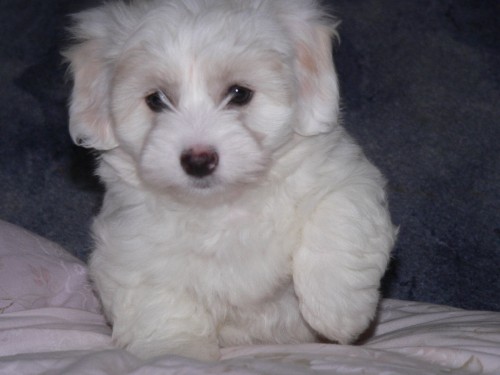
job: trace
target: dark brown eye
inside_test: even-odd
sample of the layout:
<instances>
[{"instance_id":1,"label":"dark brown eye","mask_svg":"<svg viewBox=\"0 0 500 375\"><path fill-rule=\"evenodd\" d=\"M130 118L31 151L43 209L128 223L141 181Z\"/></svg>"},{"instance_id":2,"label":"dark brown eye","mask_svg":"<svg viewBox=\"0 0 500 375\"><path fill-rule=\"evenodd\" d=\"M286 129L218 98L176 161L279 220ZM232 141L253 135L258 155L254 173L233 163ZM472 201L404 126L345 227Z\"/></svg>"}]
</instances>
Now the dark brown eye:
<instances>
[{"instance_id":1,"label":"dark brown eye","mask_svg":"<svg viewBox=\"0 0 500 375\"><path fill-rule=\"evenodd\" d=\"M232 85L228 90L228 94L231 98L229 102L230 105L243 106L247 104L252 100L254 92L250 89L239 85Z\"/></svg>"},{"instance_id":2,"label":"dark brown eye","mask_svg":"<svg viewBox=\"0 0 500 375\"><path fill-rule=\"evenodd\" d=\"M170 108L170 106L169 101L165 94L161 91L156 91L146 96L145 101L148 106L153 112L157 112L157 113L161 112Z\"/></svg>"}]
</instances>

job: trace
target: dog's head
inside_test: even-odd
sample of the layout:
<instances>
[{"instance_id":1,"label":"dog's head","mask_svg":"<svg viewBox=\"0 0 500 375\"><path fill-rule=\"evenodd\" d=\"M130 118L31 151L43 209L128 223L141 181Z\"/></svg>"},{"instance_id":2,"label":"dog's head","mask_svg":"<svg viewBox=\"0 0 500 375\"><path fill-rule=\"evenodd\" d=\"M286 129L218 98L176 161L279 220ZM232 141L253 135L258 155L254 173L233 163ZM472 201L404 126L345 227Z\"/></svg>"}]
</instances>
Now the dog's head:
<instances>
[{"instance_id":1,"label":"dog's head","mask_svg":"<svg viewBox=\"0 0 500 375\"><path fill-rule=\"evenodd\" d=\"M180 191L213 192L255 181L271 167L274 153L295 135L311 136L330 131L337 121L339 101L337 80L331 57L331 38L334 33L334 23L327 19L313 0L157 0L128 3L113 3L76 15L73 33L78 42L65 52L75 82L70 109L70 132L76 144L104 151L119 148L131 156L142 182L149 187L161 190L176 189Z\"/></svg>"}]
</instances>

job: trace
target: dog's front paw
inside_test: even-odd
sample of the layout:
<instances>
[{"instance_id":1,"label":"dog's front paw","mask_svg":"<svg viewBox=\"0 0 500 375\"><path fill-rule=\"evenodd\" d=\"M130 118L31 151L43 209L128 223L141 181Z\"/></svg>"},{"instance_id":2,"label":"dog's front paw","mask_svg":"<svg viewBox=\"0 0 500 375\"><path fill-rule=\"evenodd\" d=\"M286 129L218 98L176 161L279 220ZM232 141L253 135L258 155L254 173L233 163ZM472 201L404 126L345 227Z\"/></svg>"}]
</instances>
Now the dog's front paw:
<instances>
[{"instance_id":1,"label":"dog's front paw","mask_svg":"<svg viewBox=\"0 0 500 375\"><path fill-rule=\"evenodd\" d=\"M171 338L167 340L142 342L132 343L126 346L126 349L135 355L143 359L158 357L164 355L177 355L205 361L214 361L219 359L221 354L218 344L212 340L208 339L198 338L191 340Z\"/></svg>"},{"instance_id":2,"label":"dog's front paw","mask_svg":"<svg viewBox=\"0 0 500 375\"><path fill-rule=\"evenodd\" d=\"M378 292L374 290L370 293L355 291L349 296L342 300L330 301L319 300L310 295L301 300L301 312L304 318L314 330L329 339L340 344L350 344L356 341L356 339L366 331L375 315L378 298Z\"/></svg>"}]
</instances>

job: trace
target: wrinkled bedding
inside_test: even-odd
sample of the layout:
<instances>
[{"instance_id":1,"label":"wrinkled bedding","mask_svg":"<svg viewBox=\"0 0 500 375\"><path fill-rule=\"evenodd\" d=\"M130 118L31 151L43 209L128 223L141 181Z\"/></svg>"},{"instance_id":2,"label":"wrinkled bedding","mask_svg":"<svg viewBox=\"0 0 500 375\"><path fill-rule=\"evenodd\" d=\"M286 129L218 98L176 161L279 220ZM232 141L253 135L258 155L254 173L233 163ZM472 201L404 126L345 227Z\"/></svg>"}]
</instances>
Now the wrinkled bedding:
<instances>
[{"instance_id":1,"label":"wrinkled bedding","mask_svg":"<svg viewBox=\"0 0 500 375\"><path fill-rule=\"evenodd\" d=\"M202 362L175 356L164 356L147 361L142 361L122 349L114 348L110 335L111 331L100 311L99 302L93 294L88 280L86 266L57 245L13 225L0 221L0 374L231 374L405 374L500 374L500 312L469 311L429 304L385 299L381 304L379 315L371 331L359 345L343 346L328 344L274 345L225 348L220 362Z\"/></svg>"}]
</instances>

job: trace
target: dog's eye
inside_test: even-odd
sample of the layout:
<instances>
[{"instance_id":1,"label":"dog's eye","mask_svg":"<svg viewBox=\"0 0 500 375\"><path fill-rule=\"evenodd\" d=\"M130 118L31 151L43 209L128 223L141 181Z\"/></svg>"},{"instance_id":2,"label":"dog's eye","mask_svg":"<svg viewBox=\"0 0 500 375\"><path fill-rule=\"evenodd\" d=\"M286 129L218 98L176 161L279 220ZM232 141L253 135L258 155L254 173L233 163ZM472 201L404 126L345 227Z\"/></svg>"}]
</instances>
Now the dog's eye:
<instances>
[{"instance_id":1,"label":"dog's eye","mask_svg":"<svg viewBox=\"0 0 500 375\"><path fill-rule=\"evenodd\" d=\"M228 95L230 96L229 105L243 106L247 104L251 101L253 96L253 91L250 89L242 86L236 85L232 85L228 90Z\"/></svg>"},{"instance_id":2,"label":"dog's eye","mask_svg":"<svg viewBox=\"0 0 500 375\"><path fill-rule=\"evenodd\" d=\"M165 94L161 91L156 91L146 96L145 101L148 106L152 111L157 112L161 112L170 108L170 103L168 99Z\"/></svg>"}]
</instances>

